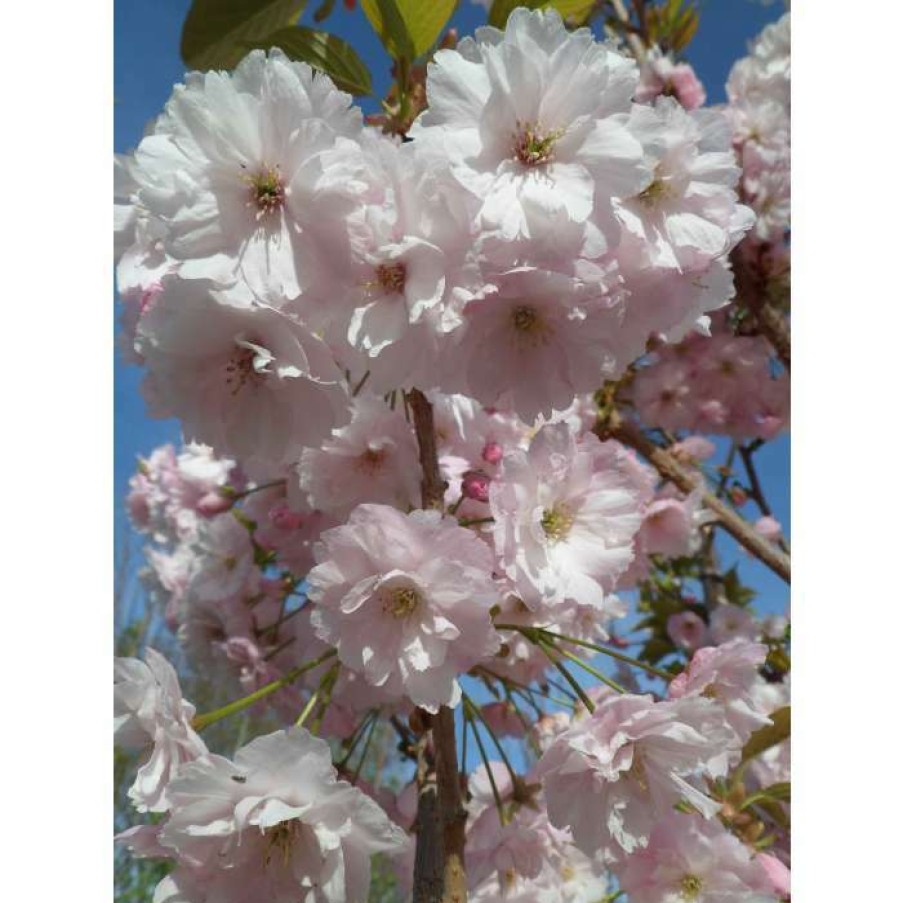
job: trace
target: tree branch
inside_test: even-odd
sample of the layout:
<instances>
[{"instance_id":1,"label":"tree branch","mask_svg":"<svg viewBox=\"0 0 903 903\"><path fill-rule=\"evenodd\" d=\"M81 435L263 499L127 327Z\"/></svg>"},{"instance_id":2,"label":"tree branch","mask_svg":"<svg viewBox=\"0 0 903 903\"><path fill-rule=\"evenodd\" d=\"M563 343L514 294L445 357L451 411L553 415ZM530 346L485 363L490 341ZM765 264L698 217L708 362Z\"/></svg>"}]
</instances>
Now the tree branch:
<instances>
[{"instance_id":1,"label":"tree branch","mask_svg":"<svg viewBox=\"0 0 903 903\"><path fill-rule=\"evenodd\" d=\"M444 705L434 717L420 711L425 722L428 718L432 730L424 734L423 743L418 748L418 824L414 882L414 903L467 903L467 885L464 856L466 814L461 797L453 711ZM421 491L423 509L442 509L447 485L442 479L438 462L432 405L420 390L414 389L405 396L413 416L422 472ZM429 761L427 756L430 732L435 759Z\"/></svg>"},{"instance_id":2,"label":"tree branch","mask_svg":"<svg viewBox=\"0 0 903 903\"><path fill-rule=\"evenodd\" d=\"M652 442L637 426L623 418L615 409L601 415L595 432L602 439L613 438L634 449L650 462L664 478L672 482L685 493L689 493L700 487L703 477L699 474L689 473L671 453ZM718 523L750 552L789 584L791 571L789 557L755 531L753 527L730 507L709 491L702 494L702 503L716 515Z\"/></svg>"},{"instance_id":3,"label":"tree branch","mask_svg":"<svg viewBox=\"0 0 903 903\"><path fill-rule=\"evenodd\" d=\"M791 341L788 323L784 315L770 303L764 278L735 250L731 256L738 302L748 310L754 318L759 331L771 344L783 366L789 374L791 367Z\"/></svg>"},{"instance_id":4,"label":"tree branch","mask_svg":"<svg viewBox=\"0 0 903 903\"><path fill-rule=\"evenodd\" d=\"M432 406L421 390L414 389L405 396L413 416L422 473L421 485L422 503L424 509L442 509L447 483L442 480L438 461Z\"/></svg>"},{"instance_id":5,"label":"tree branch","mask_svg":"<svg viewBox=\"0 0 903 903\"><path fill-rule=\"evenodd\" d=\"M645 45L638 35L629 29L625 29L625 39L633 54L638 63L641 64L645 61L647 53ZM630 16L622 0L610 0L613 9L618 19L625 25L630 25Z\"/></svg>"}]
</instances>

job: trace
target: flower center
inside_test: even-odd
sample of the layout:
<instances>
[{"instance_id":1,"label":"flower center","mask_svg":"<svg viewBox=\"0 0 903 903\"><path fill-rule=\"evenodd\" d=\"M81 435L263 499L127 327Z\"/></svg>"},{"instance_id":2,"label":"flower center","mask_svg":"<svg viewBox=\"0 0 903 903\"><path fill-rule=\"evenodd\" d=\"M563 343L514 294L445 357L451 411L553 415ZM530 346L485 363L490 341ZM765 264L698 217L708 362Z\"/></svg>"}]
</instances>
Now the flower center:
<instances>
[{"instance_id":1,"label":"flower center","mask_svg":"<svg viewBox=\"0 0 903 903\"><path fill-rule=\"evenodd\" d=\"M702 888L702 882L700 878L691 874L685 874L680 882L680 894L683 899L688 900L695 900L699 895Z\"/></svg>"},{"instance_id":2,"label":"flower center","mask_svg":"<svg viewBox=\"0 0 903 903\"><path fill-rule=\"evenodd\" d=\"M284 867L288 867L291 857L292 848L299 837L301 826L297 820L283 821L269 828L264 832L265 850L265 865L269 866L275 855L280 856Z\"/></svg>"},{"instance_id":3,"label":"flower center","mask_svg":"<svg viewBox=\"0 0 903 903\"><path fill-rule=\"evenodd\" d=\"M245 179L250 187L250 204L257 208L256 216L258 220L269 216L282 208L285 198L285 189L278 166L265 165L254 175L246 175Z\"/></svg>"},{"instance_id":4,"label":"flower center","mask_svg":"<svg viewBox=\"0 0 903 903\"><path fill-rule=\"evenodd\" d=\"M672 196L672 189L664 179L656 177L651 184L638 195L638 200L646 206L650 208L657 206L660 202Z\"/></svg>"},{"instance_id":5,"label":"flower center","mask_svg":"<svg viewBox=\"0 0 903 903\"><path fill-rule=\"evenodd\" d=\"M558 505L543 511L541 522L542 529L551 542L558 542L566 538L574 522L574 517L566 507Z\"/></svg>"},{"instance_id":6,"label":"flower center","mask_svg":"<svg viewBox=\"0 0 903 903\"><path fill-rule=\"evenodd\" d=\"M648 208L654 208L663 201L676 196L675 188L663 170L662 164L658 164L655 168L652 181L636 198Z\"/></svg>"},{"instance_id":7,"label":"flower center","mask_svg":"<svg viewBox=\"0 0 903 903\"><path fill-rule=\"evenodd\" d=\"M511 317L512 323L515 329L519 332L529 334L535 333L541 329L541 321L537 311L534 307L526 305L519 305L513 309Z\"/></svg>"},{"instance_id":8,"label":"flower center","mask_svg":"<svg viewBox=\"0 0 903 903\"><path fill-rule=\"evenodd\" d=\"M376 277L379 285L385 292L402 294L404 290L406 279L406 268L404 263L400 262L389 264L382 264L376 267Z\"/></svg>"},{"instance_id":9,"label":"flower center","mask_svg":"<svg viewBox=\"0 0 903 903\"><path fill-rule=\"evenodd\" d=\"M379 449L367 448L358 458L358 470L372 476L377 474L382 468L386 458L387 454L384 449Z\"/></svg>"},{"instance_id":10,"label":"flower center","mask_svg":"<svg viewBox=\"0 0 903 903\"><path fill-rule=\"evenodd\" d=\"M420 604L421 598L416 589L409 587L391 590L383 601L383 611L390 613L396 618L404 618L411 614Z\"/></svg>"},{"instance_id":11,"label":"flower center","mask_svg":"<svg viewBox=\"0 0 903 903\"><path fill-rule=\"evenodd\" d=\"M627 775L633 779L644 793L648 793L649 789L649 785L644 762L639 750L634 747L632 763Z\"/></svg>"},{"instance_id":12,"label":"flower center","mask_svg":"<svg viewBox=\"0 0 903 903\"><path fill-rule=\"evenodd\" d=\"M231 393L234 397L248 383L255 387L265 381L266 376L255 367L256 352L250 348L239 346L230 358L225 368L227 386L231 387Z\"/></svg>"},{"instance_id":13,"label":"flower center","mask_svg":"<svg viewBox=\"0 0 903 903\"><path fill-rule=\"evenodd\" d=\"M546 131L540 123L522 123L518 120L518 131L515 135L513 150L513 157L525 166L533 167L547 163L554 159L554 145L564 133L563 129Z\"/></svg>"}]
</instances>

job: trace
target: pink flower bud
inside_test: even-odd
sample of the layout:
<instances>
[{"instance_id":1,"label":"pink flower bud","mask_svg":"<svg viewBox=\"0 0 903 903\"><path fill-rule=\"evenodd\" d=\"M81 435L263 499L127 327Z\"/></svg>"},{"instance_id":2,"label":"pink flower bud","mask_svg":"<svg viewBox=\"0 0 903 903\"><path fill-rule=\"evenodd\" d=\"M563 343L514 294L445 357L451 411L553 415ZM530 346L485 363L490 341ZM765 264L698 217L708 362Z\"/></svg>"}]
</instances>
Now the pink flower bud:
<instances>
[{"instance_id":1,"label":"pink flower bud","mask_svg":"<svg viewBox=\"0 0 903 903\"><path fill-rule=\"evenodd\" d=\"M201 516L210 518L226 512L231 508L233 503L231 499L214 490L207 493L197 502L196 510Z\"/></svg>"},{"instance_id":2,"label":"pink flower bud","mask_svg":"<svg viewBox=\"0 0 903 903\"><path fill-rule=\"evenodd\" d=\"M268 517L271 523L276 527L280 529L289 530L299 529L302 525L303 519L301 515L293 511L283 503L275 505L269 512Z\"/></svg>"},{"instance_id":3,"label":"pink flower bud","mask_svg":"<svg viewBox=\"0 0 903 903\"><path fill-rule=\"evenodd\" d=\"M748 497L747 493L743 488L738 486L730 489L730 496L734 505L741 506L747 501Z\"/></svg>"},{"instance_id":4,"label":"pink flower bud","mask_svg":"<svg viewBox=\"0 0 903 903\"><path fill-rule=\"evenodd\" d=\"M485 474L479 471L467 471L463 477L461 487L462 495L466 498L482 502L488 502L489 498L489 487L491 482L491 478Z\"/></svg>"},{"instance_id":5,"label":"pink flower bud","mask_svg":"<svg viewBox=\"0 0 903 903\"><path fill-rule=\"evenodd\" d=\"M483 460L492 465L498 464L501 460L503 456L503 451L502 447L499 443L492 441L488 441L485 445L482 451L482 455Z\"/></svg>"},{"instance_id":6,"label":"pink flower bud","mask_svg":"<svg viewBox=\"0 0 903 903\"><path fill-rule=\"evenodd\" d=\"M755 530L762 536L770 541L774 542L780 539L782 531L781 525L775 518L768 516L764 516L757 521L754 526Z\"/></svg>"},{"instance_id":7,"label":"pink flower bud","mask_svg":"<svg viewBox=\"0 0 903 903\"><path fill-rule=\"evenodd\" d=\"M766 873L773 890L776 894L783 898L790 896L790 871L785 864L772 854L761 853L755 858Z\"/></svg>"}]
</instances>

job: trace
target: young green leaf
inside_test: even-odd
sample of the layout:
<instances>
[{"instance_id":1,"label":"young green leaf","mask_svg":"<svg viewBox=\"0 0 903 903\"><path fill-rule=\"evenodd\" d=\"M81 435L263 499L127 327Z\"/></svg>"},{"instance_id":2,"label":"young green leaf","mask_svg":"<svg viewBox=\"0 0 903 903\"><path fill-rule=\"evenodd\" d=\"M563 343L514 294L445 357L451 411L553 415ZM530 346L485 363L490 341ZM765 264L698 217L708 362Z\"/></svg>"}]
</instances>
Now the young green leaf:
<instances>
[{"instance_id":1,"label":"young green leaf","mask_svg":"<svg viewBox=\"0 0 903 903\"><path fill-rule=\"evenodd\" d=\"M234 68L246 54L249 42L257 42L279 29L296 22L306 4L306 0L194 0L182 29L180 51L183 61L191 68L201 70Z\"/></svg>"},{"instance_id":2,"label":"young green leaf","mask_svg":"<svg viewBox=\"0 0 903 903\"><path fill-rule=\"evenodd\" d=\"M305 62L329 76L339 89L355 95L369 95L372 91L371 74L354 49L342 39L326 32L303 27L290 27L279 30L248 47L280 47L291 59Z\"/></svg>"},{"instance_id":3,"label":"young green leaf","mask_svg":"<svg viewBox=\"0 0 903 903\"><path fill-rule=\"evenodd\" d=\"M455 11L457 0L381 0L361 0L362 9L389 53L395 59L415 59L431 48Z\"/></svg>"},{"instance_id":4,"label":"young green leaf","mask_svg":"<svg viewBox=\"0 0 903 903\"><path fill-rule=\"evenodd\" d=\"M789 737L791 728L790 707L786 706L774 712L770 717L772 724L761 728L752 735L743 749L742 758L744 762L757 756L766 750L776 745Z\"/></svg>"},{"instance_id":5,"label":"young green leaf","mask_svg":"<svg viewBox=\"0 0 903 903\"><path fill-rule=\"evenodd\" d=\"M582 25L595 5L595 0L495 0L489 12L488 23L497 28L504 29L511 12L518 7L525 7L531 9L554 9L558 11L566 22L570 21L578 25Z\"/></svg>"}]
</instances>

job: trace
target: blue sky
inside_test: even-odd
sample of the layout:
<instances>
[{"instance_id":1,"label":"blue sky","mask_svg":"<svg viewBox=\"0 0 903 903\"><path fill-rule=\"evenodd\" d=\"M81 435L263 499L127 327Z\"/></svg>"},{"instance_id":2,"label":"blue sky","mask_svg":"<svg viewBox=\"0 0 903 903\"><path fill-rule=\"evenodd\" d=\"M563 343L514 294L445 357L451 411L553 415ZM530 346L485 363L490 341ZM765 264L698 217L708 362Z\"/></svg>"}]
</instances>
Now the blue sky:
<instances>
[{"instance_id":1,"label":"blue sky","mask_svg":"<svg viewBox=\"0 0 903 903\"><path fill-rule=\"evenodd\" d=\"M191 0L120 0L115 5L114 36L114 149L118 152L130 151L140 140L147 124L161 111L175 83L181 80L185 71L178 52L181 28ZM782 3L765 4L758 0L701 0L701 23L688 55L707 91L710 104L724 102L724 86L731 64L746 53L747 43L767 24L783 14ZM115 518L117 538L124 524L123 501L137 457L166 442L179 443L180 435L177 421L155 421L147 417L139 389L142 370L116 360L114 373L115 449ZM360 10L349 13L339 1L324 27L351 42L372 71L375 94L383 95L390 82L388 58ZM765 446L757 455L761 479L779 521L789 530L789 439L785 437ZM759 591L762 610L783 612L789 592L781 580L743 554L736 556L736 543L724 536L718 542L725 561L739 556L742 577ZM485 22L485 10L467 0L462 0L453 21L462 36ZM310 0L302 21L308 23L320 0ZM376 99L361 104L368 113L377 108Z\"/></svg>"}]
</instances>

